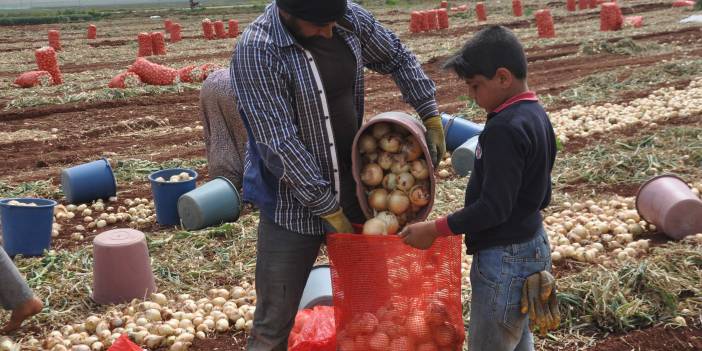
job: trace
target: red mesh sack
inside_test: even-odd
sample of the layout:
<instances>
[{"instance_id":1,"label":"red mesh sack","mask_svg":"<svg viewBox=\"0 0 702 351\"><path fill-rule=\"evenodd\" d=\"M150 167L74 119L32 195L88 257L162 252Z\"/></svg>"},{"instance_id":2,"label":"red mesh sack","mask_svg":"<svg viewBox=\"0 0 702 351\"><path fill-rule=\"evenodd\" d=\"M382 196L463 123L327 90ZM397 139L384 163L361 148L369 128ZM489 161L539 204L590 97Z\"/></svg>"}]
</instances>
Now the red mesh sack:
<instances>
[{"instance_id":1,"label":"red mesh sack","mask_svg":"<svg viewBox=\"0 0 702 351\"><path fill-rule=\"evenodd\" d=\"M224 39L228 37L228 34L225 30L225 26L223 22L224 21L218 20L213 23L215 34L218 39Z\"/></svg>"},{"instance_id":2,"label":"red mesh sack","mask_svg":"<svg viewBox=\"0 0 702 351\"><path fill-rule=\"evenodd\" d=\"M49 46L51 46L55 51L59 51L63 48L61 48L60 39L60 34L58 30L49 30L48 33L48 38Z\"/></svg>"},{"instance_id":3,"label":"red mesh sack","mask_svg":"<svg viewBox=\"0 0 702 351\"><path fill-rule=\"evenodd\" d=\"M151 38L152 46L152 53L155 55L166 55L166 46L164 36L162 32L154 32L150 34Z\"/></svg>"},{"instance_id":4,"label":"red mesh sack","mask_svg":"<svg viewBox=\"0 0 702 351\"><path fill-rule=\"evenodd\" d=\"M312 309L307 309L299 311L296 317L293 329L288 340L288 351L336 351L336 333L334 317L334 308L329 306L317 306Z\"/></svg>"},{"instance_id":5,"label":"red mesh sack","mask_svg":"<svg viewBox=\"0 0 702 351\"><path fill-rule=\"evenodd\" d=\"M138 34L138 57L152 56L153 48L152 39L149 33L142 32Z\"/></svg>"},{"instance_id":6,"label":"red mesh sack","mask_svg":"<svg viewBox=\"0 0 702 351\"><path fill-rule=\"evenodd\" d=\"M440 8L446 9L450 6L448 6L448 1L441 1L440 6Z\"/></svg>"},{"instance_id":7,"label":"red mesh sack","mask_svg":"<svg viewBox=\"0 0 702 351\"><path fill-rule=\"evenodd\" d=\"M201 67L197 67L193 70L192 74L196 76L199 81L203 81L206 80L209 75L210 74L220 68L218 66L212 63L207 63L200 66Z\"/></svg>"},{"instance_id":8,"label":"red mesh sack","mask_svg":"<svg viewBox=\"0 0 702 351\"><path fill-rule=\"evenodd\" d=\"M589 0L589 8L591 9L595 9L599 5L598 0Z\"/></svg>"},{"instance_id":9,"label":"red mesh sack","mask_svg":"<svg viewBox=\"0 0 702 351\"><path fill-rule=\"evenodd\" d=\"M461 293L461 236L439 237L429 250L418 250L404 244L397 235L383 236L348 234L330 234L327 240L331 269L334 298L336 331L339 350L386 350L393 351L418 350L462 350L465 334L462 314Z\"/></svg>"},{"instance_id":10,"label":"red mesh sack","mask_svg":"<svg viewBox=\"0 0 702 351\"><path fill-rule=\"evenodd\" d=\"M130 67L129 71L137 74L143 83L154 85L170 85L174 83L178 75L178 71L174 69L148 61L147 59L139 57Z\"/></svg>"},{"instance_id":11,"label":"red mesh sack","mask_svg":"<svg viewBox=\"0 0 702 351\"><path fill-rule=\"evenodd\" d=\"M63 82L61 73L58 64L56 52L52 47L42 47L42 48L35 50L35 57L39 71L46 71L50 73L52 77L53 84L60 84Z\"/></svg>"},{"instance_id":12,"label":"red mesh sack","mask_svg":"<svg viewBox=\"0 0 702 351\"><path fill-rule=\"evenodd\" d=\"M15 79L14 84L22 88L28 88L36 86L48 86L52 84L52 75L47 71L40 70L36 71L29 71L23 73Z\"/></svg>"},{"instance_id":13,"label":"red mesh sack","mask_svg":"<svg viewBox=\"0 0 702 351\"><path fill-rule=\"evenodd\" d=\"M600 16L600 31L612 31L621 30L624 20L622 13L618 5L612 1L608 3L603 3L601 7Z\"/></svg>"},{"instance_id":14,"label":"red mesh sack","mask_svg":"<svg viewBox=\"0 0 702 351\"><path fill-rule=\"evenodd\" d=\"M95 25L91 24L90 24L87 29L87 39L96 39L97 33L97 29Z\"/></svg>"},{"instance_id":15,"label":"red mesh sack","mask_svg":"<svg viewBox=\"0 0 702 351\"><path fill-rule=\"evenodd\" d=\"M568 11L573 12L571 11L576 11L577 5L577 0L567 0L566 6L567 10Z\"/></svg>"},{"instance_id":16,"label":"red mesh sack","mask_svg":"<svg viewBox=\"0 0 702 351\"><path fill-rule=\"evenodd\" d=\"M122 89L141 86L143 84L139 76L133 72L127 71L122 73L121 73L112 78L108 85L109 88L115 88Z\"/></svg>"},{"instance_id":17,"label":"red mesh sack","mask_svg":"<svg viewBox=\"0 0 702 351\"><path fill-rule=\"evenodd\" d=\"M422 31L422 24L423 20L422 13L418 11L412 11L410 17L410 32L413 33L418 33Z\"/></svg>"},{"instance_id":18,"label":"red mesh sack","mask_svg":"<svg viewBox=\"0 0 702 351\"><path fill-rule=\"evenodd\" d=\"M688 0L678 0L674 2L673 1L672 7L691 7L695 5L694 1Z\"/></svg>"},{"instance_id":19,"label":"red mesh sack","mask_svg":"<svg viewBox=\"0 0 702 351\"><path fill-rule=\"evenodd\" d=\"M439 9L437 13L439 29L448 29L449 27L449 20L448 11L444 8L440 9Z\"/></svg>"},{"instance_id":20,"label":"red mesh sack","mask_svg":"<svg viewBox=\"0 0 702 351\"><path fill-rule=\"evenodd\" d=\"M178 69L178 74L180 82L191 83L195 80L193 80L192 72L197 66L193 65L189 65Z\"/></svg>"},{"instance_id":21,"label":"red mesh sack","mask_svg":"<svg viewBox=\"0 0 702 351\"><path fill-rule=\"evenodd\" d=\"M181 40L182 40L181 31L181 25L178 23L174 23L171 27L171 29L169 33L170 35L170 42L173 43L177 42Z\"/></svg>"},{"instance_id":22,"label":"red mesh sack","mask_svg":"<svg viewBox=\"0 0 702 351\"><path fill-rule=\"evenodd\" d=\"M535 17L537 26L538 34L539 38L550 38L555 37L555 31L552 17L548 9L543 9L536 12Z\"/></svg>"},{"instance_id":23,"label":"red mesh sack","mask_svg":"<svg viewBox=\"0 0 702 351\"><path fill-rule=\"evenodd\" d=\"M485 5L483 2L478 2L476 5L476 14L478 21L487 21L487 17Z\"/></svg>"},{"instance_id":24,"label":"red mesh sack","mask_svg":"<svg viewBox=\"0 0 702 351\"><path fill-rule=\"evenodd\" d=\"M170 32L171 28L173 24L173 21L169 19L165 19L167 20L164 20L164 28L166 32Z\"/></svg>"},{"instance_id":25,"label":"red mesh sack","mask_svg":"<svg viewBox=\"0 0 702 351\"><path fill-rule=\"evenodd\" d=\"M228 22L228 32L229 38L235 38L237 37L239 33L239 29L238 22L237 20L230 19Z\"/></svg>"},{"instance_id":26,"label":"red mesh sack","mask_svg":"<svg viewBox=\"0 0 702 351\"><path fill-rule=\"evenodd\" d=\"M513 0L512 3L512 7L514 16L519 17L521 17L523 14L523 9L521 0Z\"/></svg>"},{"instance_id":27,"label":"red mesh sack","mask_svg":"<svg viewBox=\"0 0 702 351\"><path fill-rule=\"evenodd\" d=\"M429 10L425 12L425 13L427 25L427 30L429 31L433 31L438 29L438 23L437 14L436 10Z\"/></svg>"},{"instance_id":28,"label":"red mesh sack","mask_svg":"<svg viewBox=\"0 0 702 351\"><path fill-rule=\"evenodd\" d=\"M210 40L215 39L214 28L214 26L212 22L208 19L204 19L202 22L203 36L208 40Z\"/></svg>"},{"instance_id":29,"label":"red mesh sack","mask_svg":"<svg viewBox=\"0 0 702 351\"><path fill-rule=\"evenodd\" d=\"M459 6L458 5L457 10L460 12L467 12L468 10L468 5L464 4Z\"/></svg>"},{"instance_id":30,"label":"red mesh sack","mask_svg":"<svg viewBox=\"0 0 702 351\"><path fill-rule=\"evenodd\" d=\"M141 347L134 343L128 338L127 334L122 334L118 339L114 341L108 351L142 351Z\"/></svg>"},{"instance_id":31,"label":"red mesh sack","mask_svg":"<svg viewBox=\"0 0 702 351\"><path fill-rule=\"evenodd\" d=\"M630 27L639 28L643 26L643 16L631 16L629 17L625 17L625 24Z\"/></svg>"},{"instance_id":32,"label":"red mesh sack","mask_svg":"<svg viewBox=\"0 0 702 351\"><path fill-rule=\"evenodd\" d=\"M583 10L588 9L589 5L589 0L578 0L578 6L579 10Z\"/></svg>"}]
</instances>

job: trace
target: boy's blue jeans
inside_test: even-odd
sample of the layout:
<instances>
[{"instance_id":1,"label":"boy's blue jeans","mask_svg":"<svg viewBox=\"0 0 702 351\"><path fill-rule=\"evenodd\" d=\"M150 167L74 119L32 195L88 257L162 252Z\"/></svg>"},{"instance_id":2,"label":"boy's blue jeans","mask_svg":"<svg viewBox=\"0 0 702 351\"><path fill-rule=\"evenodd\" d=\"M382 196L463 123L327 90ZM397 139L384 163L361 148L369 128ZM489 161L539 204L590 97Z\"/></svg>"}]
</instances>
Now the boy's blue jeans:
<instances>
[{"instance_id":1,"label":"boy's blue jeans","mask_svg":"<svg viewBox=\"0 0 702 351\"><path fill-rule=\"evenodd\" d=\"M472 294L469 329L469 351L523 351L534 350L533 338L528 326L528 315L520 313L520 299L523 285L527 277L534 273L544 270L551 270L551 259L548 238L543 228L540 228L533 239L525 243L493 247L476 252L473 257L470 275Z\"/></svg>"}]
</instances>

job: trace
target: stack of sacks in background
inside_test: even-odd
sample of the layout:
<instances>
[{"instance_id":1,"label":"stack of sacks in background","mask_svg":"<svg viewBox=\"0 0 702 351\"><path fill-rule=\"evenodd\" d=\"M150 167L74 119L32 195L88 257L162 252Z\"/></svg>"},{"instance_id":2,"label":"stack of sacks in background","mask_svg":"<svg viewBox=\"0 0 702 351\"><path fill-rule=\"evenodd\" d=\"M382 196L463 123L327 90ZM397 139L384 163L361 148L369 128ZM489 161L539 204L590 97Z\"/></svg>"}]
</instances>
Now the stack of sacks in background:
<instances>
[{"instance_id":1,"label":"stack of sacks in background","mask_svg":"<svg viewBox=\"0 0 702 351\"><path fill-rule=\"evenodd\" d=\"M538 31L538 36L541 38L552 38L556 36L552 17L548 9L543 9L536 12L535 17L536 22Z\"/></svg>"},{"instance_id":2,"label":"stack of sacks in background","mask_svg":"<svg viewBox=\"0 0 702 351\"><path fill-rule=\"evenodd\" d=\"M170 36L170 42L173 43L178 42L182 40L181 31L182 28L180 23L173 23L170 28L169 32Z\"/></svg>"},{"instance_id":3,"label":"stack of sacks in background","mask_svg":"<svg viewBox=\"0 0 702 351\"><path fill-rule=\"evenodd\" d=\"M577 4L577 0L567 0L566 7L568 9L566 10L571 12L576 11Z\"/></svg>"},{"instance_id":4,"label":"stack of sacks in background","mask_svg":"<svg viewBox=\"0 0 702 351\"><path fill-rule=\"evenodd\" d=\"M600 31L614 31L619 30L622 28L624 20L622 13L617 3L614 2L602 3L600 14Z\"/></svg>"},{"instance_id":5,"label":"stack of sacks in background","mask_svg":"<svg viewBox=\"0 0 702 351\"><path fill-rule=\"evenodd\" d=\"M672 7L691 7L695 5L694 1L690 0L678 0L674 2L673 1Z\"/></svg>"},{"instance_id":6,"label":"stack of sacks in background","mask_svg":"<svg viewBox=\"0 0 702 351\"><path fill-rule=\"evenodd\" d=\"M21 73L14 82L15 85L24 88L28 88L36 86L45 86L62 84L63 82L57 59L57 55L55 49L49 46L35 50L35 57L38 69L38 70Z\"/></svg>"},{"instance_id":7,"label":"stack of sacks in background","mask_svg":"<svg viewBox=\"0 0 702 351\"><path fill-rule=\"evenodd\" d=\"M90 24L88 27L87 32L87 39L92 40L92 39L96 39L97 33L97 29L95 25L94 24Z\"/></svg>"},{"instance_id":8,"label":"stack of sacks in background","mask_svg":"<svg viewBox=\"0 0 702 351\"><path fill-rule=\"evenodd\" d=\"M53 48L56 51L61 51L60 36L60 34L58 30L49 30L48 33L48 38L49 46Z\"/></svg>"},{"instance_id":9,"label":"stack of sacks in background","mask_svg":"<svg viewBox=\"0 0 702 351\"><path fill-rule=\"evenodd\" d=\"M238 21L236 20L230 19L228 22L228 30L229 38L235 38L238 36L239 32Z\"/></svg>"},{"instance_id":10,"label":"stack of sacks in background","mask_svg":"<svg viewBox=\"0 0 702 351\"><path fill-rule=\"evenodd\" d=\"M150 34L145 32L138 33L138 52L137 56L140 57L151 56L153 52L153 48L152 39Z\"/></svg>"},{"instance_id":11,"label":"stack of sacks in background","mask_svg":"<svg viewBox=\"0 0 702 351\"><path fill-rule=\"evenodd\" d=\"M410 22L410 31L413 33L418 33L428 31L433 31L439 29L445 29L449 28L449 22L448 13L445 7L437 10L415 11L411 13Z\"/></svg>"},{"instance_id":12,"label":"stack of sacks in background","mask_svg":"<svg viewBox=\"0 0 702 351\"><path fill-rule=\"evenodd\" d=\"M487 14L485 4L482 2L478 2L475 9L476 11L476 16L479 22L487 21Z\"/></svg>"},{"instance_id":13,"label":"stack of sacks in background","mask_svg":"<svg viewBox=\"0 0 702 351\"><path fill-rule=\"evenodd\" d=\"M225 30L225 26L223 22L224 21L218 20L213 23L213 24L215 32L215 35L217 39L225 39L229 36Z\"/></svg>"},{"instance_id":14,"label":"stack of sacks in background","mask_svg":"<svg viewBox=\"0 0 702 351\"><path fill-rule=\"evenodd\" d=\"M523 14L523 9L521 0L512 0L512 4L513 14L515 17L521 17Z\"/></svg>"},{"instance_id":15,"label":"stack of sacks in background","mask_svg":"<svg viewBox=\"0 0 702 351\"><path fill-rule=\"evenodd\" d=\"M210 19L207 18L202 21L202 27L204 39L211 40L215 39L214 26Z\"/></svg>"},{"instance_id":16,"label":"stack of sacks in background","mask_svg":"<svg viewBox=\"0 0 702 351\"><path fill-rule=\"evenodd\" d=\"M202 21L202 25L203 35L205 39L209 40L220 39L235 38L239 35L238 21L234 20L228 20L228 31L225 31L225 25L222 20L218 20L214 22L207 18Z\"/></svg>"},{"instance_id":17,"label":"stack of sacks in background","mask_svg":"<svg viewBox=\"0 0 702 351\"><path fill-rule=\"evenodd\" d=\"M173 25L173 21L169 19L165 19L167 20L164 20L164 30L168 33L170 33L170 31Z\"/></svg>"},{"instance_id":18,"label":"stack of sacks in background","mask_svg":"<svg viewBox=\"0 0 702 351\"><path fill-rule=\"evenodd\" d=\"M166 55L166 48L164 36L162 32L154 32L150 34L152 45L152 54L155 55Z\"/></svg>"}]
</instances>

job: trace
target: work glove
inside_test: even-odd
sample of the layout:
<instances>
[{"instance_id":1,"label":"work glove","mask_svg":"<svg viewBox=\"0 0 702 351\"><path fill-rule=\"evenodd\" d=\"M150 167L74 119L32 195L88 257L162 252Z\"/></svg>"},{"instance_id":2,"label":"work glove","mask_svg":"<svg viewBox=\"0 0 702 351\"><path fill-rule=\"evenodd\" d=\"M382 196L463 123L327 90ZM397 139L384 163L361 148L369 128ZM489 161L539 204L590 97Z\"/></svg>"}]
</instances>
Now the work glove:
<instances>
[{"instance_id":1,"label":"work glove","mask_svg":"<svg viewBox=\"0 0 702 351\"><path fill-rule=\"evenodd\" d=\"M343 208L338 208L337 210L331 213L326 215L322 215L321 217L325 222L329 228L331 232L338 233L354 233L353 227L348 219L343 212Z\"/></svg>"},{"instance_id":2,"label":"work glove","mask_svg":"<svg viewBox=\"0 0 702 351\"><path fill-rule=\"evenodd\" d=\"M558 304L556 289L556 282L553 276L546 270L530 275L526 280L523 286L521 298L521 313L525 314L529 314L530 327L538 326L541 335L545 335L550 330L555 330L560 323L560 314Z\"/></svg>"},{"instance_id":3,"label":"work glove","mask_svg":"<svg viewBox=\"0 0 702 351\"><path fill-rule=\"evenodd\" d=\"M424 125L427 129L426 138L428 148L434 167L437 167L439 162L443 159L446 149L445 139L441 117L439 116L433 116L423 120Z\"/></svg>"}]
</instances>

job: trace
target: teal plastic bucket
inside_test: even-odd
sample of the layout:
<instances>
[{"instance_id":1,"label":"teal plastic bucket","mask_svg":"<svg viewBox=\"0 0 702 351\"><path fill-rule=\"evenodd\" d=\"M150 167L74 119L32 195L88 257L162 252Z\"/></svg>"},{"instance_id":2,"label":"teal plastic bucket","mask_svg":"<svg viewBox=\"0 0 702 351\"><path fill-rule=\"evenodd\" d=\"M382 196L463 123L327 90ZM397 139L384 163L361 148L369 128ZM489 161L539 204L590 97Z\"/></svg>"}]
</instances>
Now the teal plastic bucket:
<instances>
[{"instance_id":1,"label":"teal plastic bucket","mask_svg":"<svg viewBox=\"0 0 702 351\"><path fill-rule=\"evenodd\" d=\"M312 268L305 286L298 308L299 310L312 308L315 306L333 306L333 300L331 274L329 265L319 265Z\"/></svg>"},{"instance_id":2,"label":"teal plastic bucket","mask_svg":"<svg viewBox=\"0 0 702 351\"><path fill-rule=\"evenodd\" d=\"M50 199L34 198L13 198L0 200L0 221L2 225L3 246L6 252L10 257L19 254L26 256L41 256L45 250L50 248L54 206L58 203ZM24 203L33 203L37 206L20 206L8 204L14 200Z\"/></svg>"},{"instance_id":3,"label":"teal plastic bucket","mask_svg":"<svg viewBox=\"0 0 702 351\"><path fill-rule=\"evenodd\" d=\"M484 124L475 123L461 117L446 114L442 114L442 123L444 130L446 146L448 151L452 151L458 148L471 138L481 133L484 128Z\"/></svg>"},{"instance_id":4,"label":"teal plastic bucket","mask_svg":"<svg viewBox=\"0 0 702 351\"><path fill-rule=\"evenodd\" d=\"M178 200L178 212L183 227L188 230L196 230L223 223L236 221L239 217L241 209L241 198L235 186L228 180L224 177L217 177L211 181L181 196Z\"/></svg>"},{"instance_id":5,"label":"teal plastic bucket","mask_svg":"<svg viewBox=\"0 0 702 351\"><path fill-rule=\"evenodd\" d=\"M157 219L158 223L162 225L179 225L180 221L177 206L179 198L184 194L196 188L196 179L198 175L194 170L178 168L168 169L155 172L149 175L153 195L155 204ZM189 173L192 179L188 181L176 182L159 182L155 180L159 177L169 180L171 176L179 174L183 172Z\"/></svg>"},{"instance_id":6,"label":"teal plastic bucket","mask_svg":"<svg viewBox=\"0 0 702 351\"><path fill-rule=\"evenodd\" d=\"M104 158L99 160L79 165L62 170L61 175L61 183L64 194L68 203L86 203L98 199L106 199L116 195L116 180L112 169L108 161Z\"/></svg>"},{"instance_id":7,"label":"teal plastic bucket","mask_svg":"<svg viewBox=\"0 0 702 351\"><path fill-rule=\"evenodd\" d=\"M452 166L456 174L460 176L466 176L473 170L475 158L475 154L479 139L479 135L476 135L454 150L451 156L451 160Z\"/></svg>"}]
</instances>

